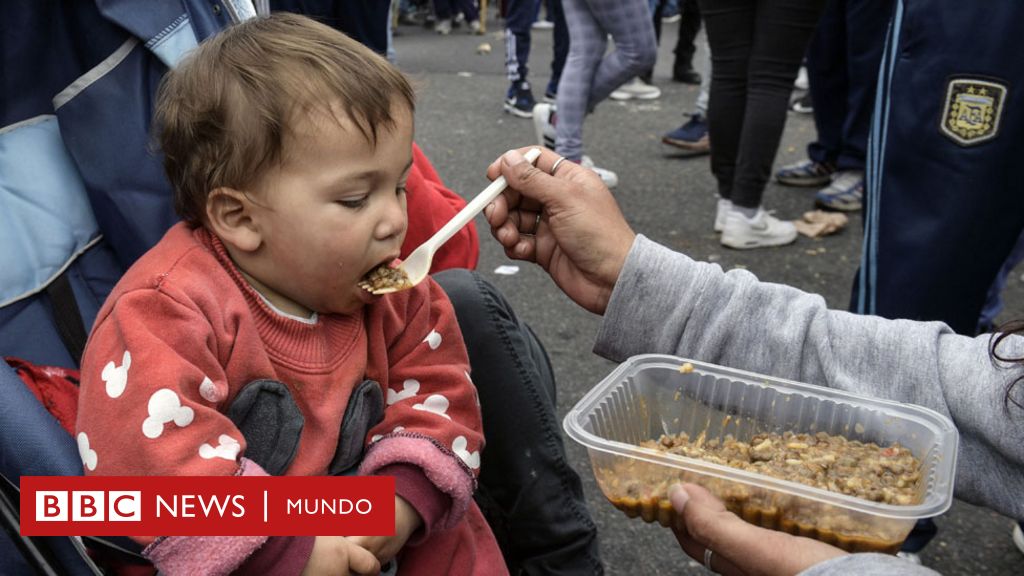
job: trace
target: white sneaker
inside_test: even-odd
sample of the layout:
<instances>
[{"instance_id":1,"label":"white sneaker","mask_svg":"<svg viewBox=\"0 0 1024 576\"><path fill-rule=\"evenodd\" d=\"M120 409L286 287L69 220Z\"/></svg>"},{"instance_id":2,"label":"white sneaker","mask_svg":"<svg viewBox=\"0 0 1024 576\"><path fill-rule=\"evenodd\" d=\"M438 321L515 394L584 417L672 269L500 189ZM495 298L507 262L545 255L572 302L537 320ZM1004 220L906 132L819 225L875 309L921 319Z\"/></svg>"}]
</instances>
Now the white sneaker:
<instances>
[{"instance_id":1,"label":"white sneaker","mask_svg":"<svg viewBox=\"0 0 1024 576\"><path fill-rule=\"evenodd\" d=\"M727 216L732 208L732 204L730 200L722 198L717 199L716 214L714 224L714 232L719 233L723 232Z\"/></svg>"},{"instance_id":2,"label":"white sneaker","mask_svg":"<svg viewBox=\"0 0 1024 576\"><path fill-rule=\"evenodd\" d=\"M451 33L452 29L452 23L451 19L445 19L441 20L438 20L434 28L435 32L441 35L447 35Z\"/></svg>"},{"instance_id":3,"label":"white sneaker","mask_svg":"<svg viewBox=\"0 0 1024 576\"><path fill-rule=\"evenodd\" d=\"M648 100L660 98L661 90L655 86L648 84L639 78L634 78L611 93L610 98L617 100L623 101L635 99Z\"/></svg>"},{"instance_id":4,"label":"white sneaker","mask_svg":"<svg viewBox=\"0 0 1024 576\"><path fill-rule=\"evenodd\" d=\"M736 249L749 249L784 245L794 242L797 236L797 231L792 222L781 221L759 207L757 212L753 218L748 218L741 212L734 208L727 213L720 242L725 246Z\"/></svg>"},{"instance_id":5,"label":"white sneaker","mask_svg":"<svg viewBox=\"0 0 1024 576\"><path fill-rule=\"evenodd\" d=\"M1012 538L1019 551L1024 555L1024 531L1022 531L1021 525L1018 523L1013 530Z\"/></svg>"},{"instance_id":6,"label":"white sneaker","mask_svg":"<svg viewBox=\"0 0 1024 576\"><path fill-rule=\"evenodd\" d=\"M588 155L583 155L580 162L580 165L593 171L600 177L605 186L610 189L616 187L618 183L618 178L615 172L595 166L593 161Z\"/></svg>"},{"instance_id":7,"label":"white sneaker","mask_svg":"<svg viewBox=\"0 0 1024 576\"><path fill-rule=\"evenodd\" d=\"M801 66L794 84L794 88L801 90L807 90L809 87L809 79L807 70L805 66Z\"/></svg>"},{"instance_id":8,"label":"white sneaker","mask_svg":"<svg viewBox=\"0 0 1024 576\"><path fill-rule=\"evenodd\" d=\"M545 103L535 104L532 113L536 139L539 144L553 150L556 144L556 135L555 122L557 118L557 107L553 104Z\"/></svg>"}]
</instances>

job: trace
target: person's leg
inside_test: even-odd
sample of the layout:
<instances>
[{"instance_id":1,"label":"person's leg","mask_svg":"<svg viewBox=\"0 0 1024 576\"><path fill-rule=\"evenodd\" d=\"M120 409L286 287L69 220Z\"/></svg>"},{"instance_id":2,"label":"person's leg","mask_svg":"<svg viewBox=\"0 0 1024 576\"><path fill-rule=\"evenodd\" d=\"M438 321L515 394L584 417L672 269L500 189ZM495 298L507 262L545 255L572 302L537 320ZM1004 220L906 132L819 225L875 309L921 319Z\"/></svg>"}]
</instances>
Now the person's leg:
<instances>
[{"instance_id":1,"label":"person's leg","mask_svg":"<svg viewBox=\"0 0 1024 576\"><path fill-rule=\"evenodd\" d=\"M471 23L479 20L480 14L477 8L472 0L458 0L460 10L464 16L467 22Z\"/></svg>"},{"instance_id":2,"label":"person's leg","mask_svg":"<svg viewBox=\"0 0 1024 576\"><path fill-rule=\"evenodd\" d=\"M710 153L710 142L708 137L707 112L711 79L711 72L710 49L705 38L703 53L701 57L701 66L705 71L700 84L700 91L689 119L678 128L662 136L662 142L685 150L693 155ZM726 200L721 200L716 215L715 231L721 231L724 226L724 210L731 208L731 204Z\"/></svg>"},{"instance_id":3,"label":"person's leg","mask_svg":"<svg viewBox=\"0 0 1024 576\"><path fill-rule=\"evenodd\" d=\"M622 84L653 66L656 59L657 49L652 18L646 0L587 0L593 15L601 28L611 35L615 46L614 50L602 58L594 76L587 109L592 110Z\"/></svg>"},{"instance_id":4,"label":"person's leg","mask_svg":"<svg viewBox=\"0 0 1024 576\"><path fill-rule=\"evenodd\" d=\"M712 66L711 49L706 37L703 44L704 51L701 57L701 67L705 71L701 79L699 93L695 103L694 114L699 115L706 118L708 110L708 105L710 97L710 90L712 74Z\"/></svg>"},{"instance_id":5,"label":"person's leg","mask_svg":"<svg viewBox=\"0 0 1024 576\"><path fill-rule=\"evenodd\" d=\"M530 86L527 80L529 69L528 64L531 45L531 30L537 0L508 0L505 36L505 58L506 74L510 83L503 106L505 111L519 117L528 118L532 117L532 109L536 103Z\"/></svg>"},{"instance_id":6,"label":"person's leg","mask_svg":"<svg viewBox=\"0 0 1024 576\"><path fill-rule=\"evenodd\" d=\"M987 293L985 302L979 318L976 333L984 333L989 332L996 328L995 319L1003 309L1002 292L1010 274L1024 259L1024 233L1022 233L1010 254L997 274Z\"/></svg>"},{"instance_id":7,"label":"person's leg","mask_svg":"<svg viewBox=\"0 0 1024 576\"><path fill-rule=\"evenodd\" d=\"M667 0L649 0L648 4L650 12L652 16L652 22L655 34L655 45L659 47L662 27L662 18L665 8ZM639 77L644 83L651 84L653 80L654 64L640 73Z\"/></svg>"},{"instance_id":8,"label":"person's leg","mask_svg":"<svg viewBox=\"0 0 1024 576\"><path fill-rule=\"evenodd\" d=\"M393 65L397 64L397 55L394 47L393 38L393 34L394 32L389 23L387 28L386 41L386 59ZM390 6L388 13L388 19L391 23L394 6Z\"/></svg>"},{"instance_id":9,"label":"person's leg","mask_svg":"<svg viewBox=\"0 0 1024 576\"><path fill-rule=\"evenodd\" d=\"M582 135L584 118L589 109L590 92L598 66L607 47L607 32L600 26L590 10L587 0L563 0L562 3L570 37L569 51L558 87L557 99L558 119L556 127L556 151L561 155L578 163L582 157Z\"/></svg>"},{"instance_id":10,"label":"person's leg","mask_svg":"<svg viewBox=\"0 0 1024 576\"><path fill-rule=\"evenodd\" d=\"M497 536L512 574L568 574L591 575L603 573L595 527L584 500L580 478L568 463L555 410L555 381L547 354L530 329L517 316L499 290L476 273L465 270L449 270L433 275L452 301L469 353L472 375L480 400L486 441L479 480L477 500Z\"/></svg>"},{"instance_id":11,"label":"person's leg","mask_svg":"<svg viewBox=\"0 0 1024 576\"><path fill-rule=\"evenodd\" d=\"M452 29L452 19L453 15L452 0L433 0L432 5L433 5L435 20L434 29L438 34L446 35L450 33Z\"/></svg>"},{"instance_id":12,"label":"person's leg","mask_svg":"<svg viewBox=\"0 0 1024 576\"><path fill-rule=\"evenodd\" d=\"M452 18L452 0L433 0L432 3L435 15L438 21L449 20Z\"/></svg>"},{"instance_id":13,"label":"person's leg","mask_svg":"<svg viewBox=\"0 0 1024 576\"><path fill-rule=\"evenodd\" d=\"M697 0L683 0L677 44L674 50L675 57L673 67L673 80L686 83L695 83L700 81L693 68L693 58L696 52L695 39L701 27L702 21L701 13Z\"/></svg>"},{"instance_id":14,"label":"person's leg","mask_svg":"<svg viewBox=\"0 0 1024 576\"><path fill-rule=\"evenodd\" d=\"M807 146L808 158L815 162L834 166L842 147L843 128L847 114L847 31L846 24L847 0L827 0L818 25L807 51L807 61L806 65L812 99L815 103L813 115L818 137ZM858 0L853 0L848 4L858 4ZM877 78L877 61L875 72Z\"/></svg>"},{"instance_id":15,"label":"person's leg","mask_svg":"<svg viewBox=\"0 0 1024 576\"><path fill-rule=\"evenodd\" d=\"M839 170L864 170L865 166L868 136L878 77L878 71L885 43L885 36L894 6L894 0L845 0L845 59L847 82L846 89L845 116L841 130L841 145L836 163ZM823 100L815 96L815 114Z\"/></svg>"},{"instance_id":16,"label":"person's leg","mask_svg":"<svg viewBox=\"0 0 1024 576\"><path fill-rule=\"evenodd\" d=\"M547 7L548 18L554 23L553 36L553 58L551 64L551 76L544 96L552 97L557 94L558 86L568 56L570 42L569 33L561 0L548 0Z\"/></svg>"},{"instance_id":17,"label":"person's leg","mask_svg":"<svg viewBox=\"0 0 1024 576\"><path fill-rule=\"evenodd\" d=\"M651 17L651 24L654 28L654 46L658 46L662 45L662 14L665 13L665 5L667 0L647 0L647 7L650 11ZM647 69L640 73L639 78L646 84L651 84L654 80L654 65L652 64Z\"/></svg>"},{"instance_id":18,"label":"person's leg","mask_svg":"<svg viewBox=\"0 0 1024 576\"><path fill-rule=\"evenodd\" d=\"M531 30L533 7L537 0L506 0L507 12L505 42L505 62L507 79L512 83L526 81L529 71L528 65L531 43Z\"/></svg>"},{"instance_id":19,"label":"person's leg","mask_svg":"<svg viewBox=\"0 0 1024 576\"><path fill-rule=\"evenodd\" d=\"M699 4L704 21L708 40L711 50L711 71L710 100L708 104L708 123L710 141L714 142L715 152L711 158L711 169L718 183L719 196L731 200L737 156L744 117L747 107L747 77L754 35L755 17L754 5L747 0L700 0Z\"/></svg>"},{"instance_id":20,"label":"person's leg","mask_svg":"<svg viewBox=\"0 0 1024 576\"><path fill-rule=\"evenodd\" d=\"M825 0L759 0L757 4L755 30L749 63L746 105L738 147L731 200L734 206L750 209L758 209L778 149L786 119L789 99L799 67ZM712 130L711 139L718 154L718 143ZM710 22L711 15L705 9L705 18ZM712 95L712 107L716 104Z\"/></svg>"}]
</instances>

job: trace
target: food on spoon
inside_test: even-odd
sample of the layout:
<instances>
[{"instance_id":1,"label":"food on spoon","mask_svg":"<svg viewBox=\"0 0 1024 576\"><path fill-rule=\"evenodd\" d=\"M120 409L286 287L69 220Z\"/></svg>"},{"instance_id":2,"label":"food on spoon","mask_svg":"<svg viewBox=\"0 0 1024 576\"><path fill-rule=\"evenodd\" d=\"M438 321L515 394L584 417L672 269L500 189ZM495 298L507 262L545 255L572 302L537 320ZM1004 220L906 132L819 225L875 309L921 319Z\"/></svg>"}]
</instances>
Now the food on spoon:
<instances>
[{"instance_id":1,"label":"food on spoon","mask_svg":"<svg viewBox=\"0 0 1024 576\"><path fill-rule=\"evenodd\" d=\"M406 272L401 267L392 267L390 264L386 263L378 266L367 273L363 280L359 285L366 290L375 293L385 290L392 291L398 291L413 287Z\"/></svg>"}]
</instances>

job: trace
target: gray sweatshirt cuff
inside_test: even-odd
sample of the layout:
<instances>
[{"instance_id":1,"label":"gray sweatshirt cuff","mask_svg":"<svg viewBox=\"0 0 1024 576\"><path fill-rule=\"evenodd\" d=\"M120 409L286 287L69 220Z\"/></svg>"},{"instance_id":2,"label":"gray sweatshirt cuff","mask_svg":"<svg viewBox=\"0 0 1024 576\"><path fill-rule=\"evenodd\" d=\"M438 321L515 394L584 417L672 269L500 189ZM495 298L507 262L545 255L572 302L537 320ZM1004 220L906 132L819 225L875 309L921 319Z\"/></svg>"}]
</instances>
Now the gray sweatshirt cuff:
<instances>
[{"instance_id":1,"label":"gray sweatshirt cuff","mask_svg":"<svg viewBox=\"0 0 1024 576\"><path fill-rule=\"evenodd\" d=\"M861 576L890 576L896 574L903 576L939 576L939 573L931 569L894 556L871 553L857 553L838 557L820 563L800 573L799 576L843 576L854 574Z\"/></svg>"}]
</instances>

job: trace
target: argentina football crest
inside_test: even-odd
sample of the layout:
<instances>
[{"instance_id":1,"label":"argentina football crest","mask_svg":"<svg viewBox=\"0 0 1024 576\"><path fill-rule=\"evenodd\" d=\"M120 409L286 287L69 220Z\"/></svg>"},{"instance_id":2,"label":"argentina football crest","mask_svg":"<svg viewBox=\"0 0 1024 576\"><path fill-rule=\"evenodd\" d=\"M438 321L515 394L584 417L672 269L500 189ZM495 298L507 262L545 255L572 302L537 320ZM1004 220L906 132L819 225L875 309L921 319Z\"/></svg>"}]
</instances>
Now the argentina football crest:
<instances>
[{"instance_id":1,"label":"argentina football crest","mask_svg":"<svg viewBox=\"0 0 1024 576\"><path fill-rule=\"evenodd\" d=\"M993 139L998 135L999 127L1007 92L1006 86L989 79L953 78L948 81L945 97L944 110L941 118L940 127L942 133L961 146L971 146Z\"/></svg>"}]
</instances>

